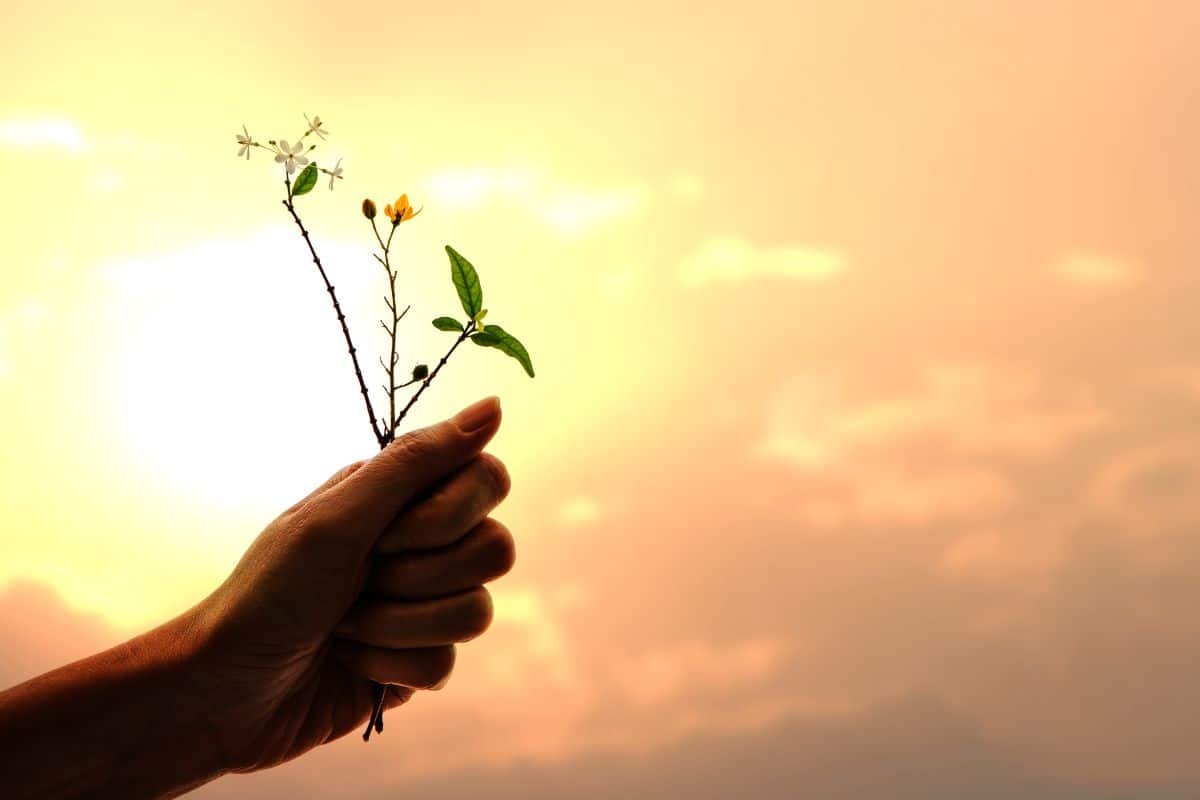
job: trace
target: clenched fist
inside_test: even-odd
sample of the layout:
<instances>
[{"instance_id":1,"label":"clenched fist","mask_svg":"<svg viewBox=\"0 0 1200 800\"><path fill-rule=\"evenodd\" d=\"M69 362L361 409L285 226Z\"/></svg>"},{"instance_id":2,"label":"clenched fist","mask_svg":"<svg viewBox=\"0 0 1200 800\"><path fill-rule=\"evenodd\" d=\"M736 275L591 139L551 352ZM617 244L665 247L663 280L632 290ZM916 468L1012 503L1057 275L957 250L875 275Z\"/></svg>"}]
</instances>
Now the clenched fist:
<instances>
[{"instance_id":1,"label":"clenched fist","mask_svg":"<svg viewBox=\"0 0 1200 800\"><path fill-rule=\"evenodd\" d=\"M483 584L508 572L515 556L510 532L487 516L509 491L509 478L500 460L480 452L499 427L499 404L491 398L468 408L449 421L402 436L371 460L349 466L275 520L251 546L228 580L201 605L209 632L204 685L212 697L210 720L231 769L248 770L277 764L365 724L373 705L372 681L391 685L387 707L403 704L415 689L437 689L448 679L455 657L454 645L484 633L492 618L491 600Z\"/></svg>"},{"instance_id":2,"label":"clenched fist","mask_svg":"<svg viewBox=\"0 0 1200 800\"><path fill-rule=\"evenodd\" d=\"M506 573L514 563L514 541L504 526L487 516L510 490L502 462L481 451L500 426L499 402L491 397L438 424L402 436L370 460L347 466L275 520L257 537L226 581L189 611L134 640L0 693L0 767L13 797L171 797L230 771L247 771L279 764L364 725L372 711L375 683L388 685L387 708L403 704L415 690L440 688L451 675L456 645L484 633L492 618L491 600L484 584Z\"/></svg>"}]
</instances>

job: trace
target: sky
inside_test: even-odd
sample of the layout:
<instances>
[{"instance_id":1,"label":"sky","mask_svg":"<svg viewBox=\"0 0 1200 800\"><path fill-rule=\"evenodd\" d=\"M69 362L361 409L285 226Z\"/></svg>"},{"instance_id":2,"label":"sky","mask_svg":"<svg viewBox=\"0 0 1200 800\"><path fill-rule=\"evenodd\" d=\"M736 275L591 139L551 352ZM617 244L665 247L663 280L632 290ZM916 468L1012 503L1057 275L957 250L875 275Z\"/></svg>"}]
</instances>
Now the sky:
<instances>
[{"instance_id":1,"label":"sky","mask_svg":"<svg viewBox=\"0 0 1200 800\"><path fill-rule=\"evenodd\" d=\"M1200 660L1200 320L1195 313L1200 221L1200 7L1186 2L681 2L396 4L292 2L168 4L123 0L87 5L47 2L9 13L0 34L0 232L5 243L0 323L0 685L7 686L144 630L206 596L269 520L342 465L370 454L373 444L321 285L280 201L282 173L261 151L239 161L235 134L293 139L317 113L330 133L316 157L342 161L345 178L300 200L363 350L377 349L382 278L358 204L406 193L424 212L397 233L402 289L418 319L402 331L405 363L431 360L443 340L421 320L456 310L442 246L450 243L478 266L490 315L529 346L538 377L484 350L457 356L418 406L412 425L433 421L488 393L501 395L506 420L491 449L509 465L514 491L496 514L518 537L518 567L495 587L496 621L486 636L463 647L449 687L416 697L368 748L354 736L271 772L218 780L195 797L497 797L1174 798L1200 795L1200 700L1193 686Z\"/></svg>"}]
</instances>

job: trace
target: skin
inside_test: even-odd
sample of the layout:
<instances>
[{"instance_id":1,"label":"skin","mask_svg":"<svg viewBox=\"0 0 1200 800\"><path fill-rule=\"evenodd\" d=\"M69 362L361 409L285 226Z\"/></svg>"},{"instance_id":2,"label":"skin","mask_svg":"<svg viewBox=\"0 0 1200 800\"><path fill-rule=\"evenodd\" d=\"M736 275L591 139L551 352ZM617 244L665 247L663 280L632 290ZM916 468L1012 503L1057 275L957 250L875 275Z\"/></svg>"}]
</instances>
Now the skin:
<instances>
[{"instance_id":1,"label":"skin","mask_svg":"<svg viewBox=\"0 0 1200 800\"><path fill-rule=\"evenodd\" d=\"M455 645L484 633L492 618L491 601L484 584L505 574L514 564L513 538L504 526L487 516L509 492L509 478L502 463L482 450L500 425L499 401L489 397L439 424L400 437L374 458L344 468L273 521L254 541L224 584L184 614L133 640L0 693L0 774L5 775L5 798L50 797L172 798L224 774L270 768L365 726L373 705L373 682L389 684L388 709L402 705L418 690L444 687L454 665Z\"/></svg>"}]
</instances>

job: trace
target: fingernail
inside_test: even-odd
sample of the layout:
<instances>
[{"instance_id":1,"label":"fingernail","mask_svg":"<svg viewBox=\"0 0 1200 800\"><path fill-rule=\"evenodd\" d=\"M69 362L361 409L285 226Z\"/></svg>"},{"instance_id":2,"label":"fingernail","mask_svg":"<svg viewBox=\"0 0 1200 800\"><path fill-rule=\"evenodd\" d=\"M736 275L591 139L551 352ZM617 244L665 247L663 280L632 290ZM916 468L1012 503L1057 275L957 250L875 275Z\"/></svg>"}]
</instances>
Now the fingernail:
<instances>
[{"instance_id":1,"label":"fingernail","mask_svg":"<svg viewBox=\"0 0 1200 800\"><path fill-rule=\"evenodd\" d=\"M479 401L464 409L452 418L452 422L464 433L473 433L489 425L499 416L500 410L499 397L492 396Z\"/></svg>"}]
</instances>

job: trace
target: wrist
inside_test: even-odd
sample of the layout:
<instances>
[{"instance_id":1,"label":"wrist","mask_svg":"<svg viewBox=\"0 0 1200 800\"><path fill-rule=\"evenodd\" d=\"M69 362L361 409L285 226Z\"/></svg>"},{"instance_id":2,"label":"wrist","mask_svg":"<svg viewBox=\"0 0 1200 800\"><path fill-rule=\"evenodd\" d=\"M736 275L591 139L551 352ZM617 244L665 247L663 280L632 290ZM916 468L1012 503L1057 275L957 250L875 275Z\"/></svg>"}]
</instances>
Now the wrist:
<instances>
[{"instance_id":1,"label":"wrist","mask_svg":"<svg viewBox=\"0 0 1200 800\"><path fill-rule=\"evenodd\" d=\"M206 694L203 689L203 656L207 639L206 629L201 623L204 616L194 609L118 647L118 666L135 695L133 700L138 708L138 728L124 745L117 771L120 776L118 786L130 788L129 796L173 797L219 777L227 771L216 740L208 726Z\"/></svg>"},{"instance_id":2,"label":"wrist","mask_svg":"<svg viewBox=\"0 0 1200 800\"><path fill-rule=\"evenodd\" d=\"M111 649L40 676L0 694L0 773L6 776L5 797L96 797L150 798L173 797L219 776L224 771L219 753L204 727L204 715L199 712L203 699L194 693L202 641L196 615L191 612Z\"/></svg>"}]
</instances>

